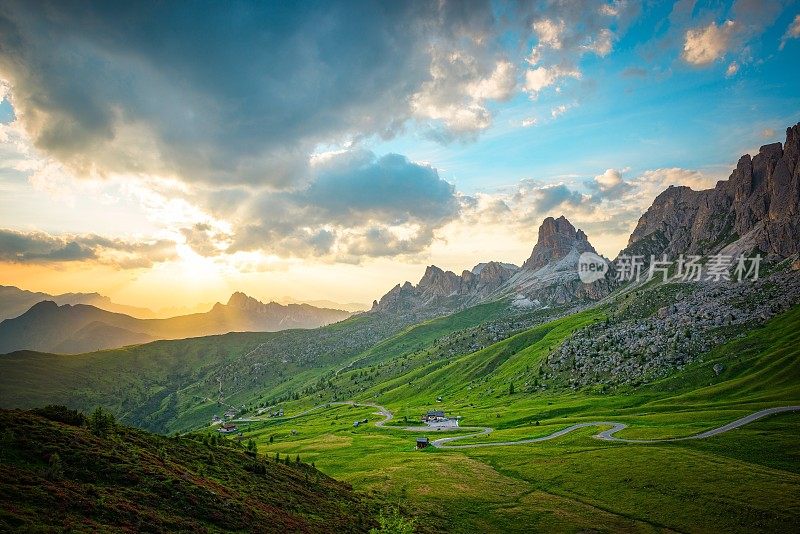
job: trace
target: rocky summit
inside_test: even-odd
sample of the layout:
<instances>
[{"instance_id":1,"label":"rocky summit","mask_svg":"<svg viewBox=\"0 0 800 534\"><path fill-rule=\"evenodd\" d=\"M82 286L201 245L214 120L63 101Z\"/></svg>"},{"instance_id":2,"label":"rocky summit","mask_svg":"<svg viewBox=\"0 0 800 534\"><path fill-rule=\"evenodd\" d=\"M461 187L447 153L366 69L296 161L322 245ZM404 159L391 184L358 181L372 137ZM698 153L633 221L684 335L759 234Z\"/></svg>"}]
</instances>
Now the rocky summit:
<instances>
[{"instance_id":1,"label":"rocky summit","mask_svg":"<svg viewBox=\"0 0 800 534\"><path fill-rule=\"evenodd\" d=\"M611 281L605 278L591 284L583 284L578 275L578 263L581 254L585 252L597 253L583 231L574 227L563 215L556 219L549 217L544 220L539 229L537 242L532 251L531 255L523 264L522 269L509 280L508 290L515 295L514 304L529 307L548 304L565 304L580 300L596 300L608 294L611 289Z\"/></svg>"},{"instance_id":2,"label":"rocky summit","mask_svg":"<svg viewBox=\"0 0 800 534\"><path fill-rule=\"evenodd\" d=\"M628 246L621 254L666 255L673 257L682 254L710 254L721 253L735 255L743 253L758 252L783 258L797 254L800 249L800 124L787 128L785 144L775 143L762 146L756 156L743 155L728 180L719 181L713 189L695 191L685 186L671 187L660 194L639 221L629 240Z\"/></svg>"},{"instance_id":3,"label":"rocky summit","mask_svg":"<svg viewBox=\"0 0 800 534\"><path fill-rule=\"evenodd\" d=\"M523 270L535 271L555 261L560 261L569 255L573 250L579 253L588 252L596 253L594 247L590 244L586 235L582 230L577 230L563 215L556 219L549 217L544 220L539 229L537 242L532 251L531 255L523 264Z\"/></svg>"}]
</instances>

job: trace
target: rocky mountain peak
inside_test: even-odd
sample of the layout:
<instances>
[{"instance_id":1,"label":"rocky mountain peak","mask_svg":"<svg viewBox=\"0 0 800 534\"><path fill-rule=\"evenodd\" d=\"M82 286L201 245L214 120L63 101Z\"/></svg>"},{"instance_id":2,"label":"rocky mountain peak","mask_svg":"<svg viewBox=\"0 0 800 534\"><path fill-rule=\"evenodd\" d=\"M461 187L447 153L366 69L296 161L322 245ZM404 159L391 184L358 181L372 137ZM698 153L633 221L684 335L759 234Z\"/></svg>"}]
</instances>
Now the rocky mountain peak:
<instances>
[{"instance_id":1,"label":"rocky mountain peak","mask_svg":"<svg viewBox=\"0 0 800 534\"><path fill-rule=\"evenodd\" d=\"M555 219L549 216L543 221L539 229L537 242L533 249L530 257L523 263L522 270L535 270L566 257L574 248L579 254L587 251L596 252L583 231L577 230L563 215Z\"/></svg>"}]
</instances>

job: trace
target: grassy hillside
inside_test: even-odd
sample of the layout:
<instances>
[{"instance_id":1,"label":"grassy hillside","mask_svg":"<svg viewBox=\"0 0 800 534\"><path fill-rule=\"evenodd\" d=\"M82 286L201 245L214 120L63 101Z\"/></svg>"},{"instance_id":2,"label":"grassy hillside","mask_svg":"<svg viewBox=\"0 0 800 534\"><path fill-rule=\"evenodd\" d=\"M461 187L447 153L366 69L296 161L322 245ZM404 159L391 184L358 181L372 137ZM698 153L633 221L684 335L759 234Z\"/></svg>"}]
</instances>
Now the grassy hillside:
<instances>
[{"instance_id":1,"label":"grassy hillside","mask_svg":"<svg viewBox=\"0 0 800 534\"><path fill-rule=\"evenodd\" d=\"M729 532L790 531L800 528L800 414L774 416L707 440L648 444L607 443L590 437L603 428L583 430L555 440L536 444L457 450L414 450L414 437L425 434L435 439L437 431L409 432L395 426L380 428L370 425L353 428L352 421L379 418L370 407L330 406L294 419L250 423L245 435L257 440L259 450L269 454L300 454L316 462L322 470L363 490L378 490L407 502L419 513L418 525L433 530L506 532L525 529L557 531L725 531ZM385 404L401 422L405 415L412 424L423 410L437 408L462 417L461 425L493 426L493 433L459 443L517 440L546 435L580 421L620 421L630 426L618 436L644 439L685 436L710 429L765 407L800 404L800 306L739 338L729 342L677 374L642 387L607 394L594 391L523 391L509 392L508 385L527 373L534 377L536 366L551 348L581 326L604 318L604 309L590 310L538 326L482 350L437 362L419 354L420 366L407 356L408 371L381 381L392 365L373 366L376 383L357 398ZM350 374L359 376L363 370L351 370L336 379L332 389L344 394ZM719 376L712 370L715 364L725 365ZM301 399L294 404L298 410L309 403ZM289 403L286 415L295 413Z\"/></svg>"},{"instance_id":2,"label":"grassy hillside","mask_svg":"<svg viewBox=\"0 0 800 534\"><path fill-rule=\"evenodd\" d=\"M605 442L591 437L605 427L587 428L548 442L469 449L414 449L416 436L440 437L441 430L409 431L401 427L418 424L420 413L436 408L461 417L460 425L492 427L491 433L462 440L458 444L495 443L540 437L581 422L612 421L629 425L616 436L637 439L683 437L719 426L763 408L800 404L800 305L766 322L741 324L725 342L658 379L608 388L600 386L572 387L542 375L543 362L565 341L594 324L600 329L608 320L650 318L672 303L684 287L644 287L579 313L513 314L502 303L480 306L411 326L397 325L375 343L374 329L385 325L367 315L315 332L236 335L154 344L63 360L44 354L16 369L0 359L2 390L32 401L45 399L58 371L63 383L54 390L65 397L89 374L99 386L87 383L77 391L101 391L103 396L75 400L84 403L110 399L116 410L134 405L136 417L175 429L199 424L195 437L204 440L217 433L205 424L211 413L231 405L248 406L239 429L268 457L298 454L327 474L351 484L356 490L379 492L406 504L420 531L495 532L526 530L566 531L709 532L795 531L800 525L800 414L781 414L706 440L640 444ZM382 418L366 402L387 406L396 417L386 428L371 424ZM281 405L287 418L256 417L254 407ZM135 385L140 403L129 403L128 382ZM362 406L326 404L351 399ZM124 375L131 361L139 373ZM187 361L198 374L185 376ZM154 404L150 391L163 391ZM83 366L80 358L97 359Z\"/></svg>"},{"instance_id":3,"label":"grassy hillside","mask_svg":"<svg viewBox=\"0 0 800 534\"><path fill-rule=\"evenodd\" d=\"M436 319L411 327L372 315L363 315L319 329L286 331L274 333L239 333L153 343L76 355L59 355L24 351L0 356L0 406L28 408L57 403L84 410L100 405L109 409L125 422L158 432L181 431L207 424L213 414L220 414L228 409L241 410L245 404L249 410L309 394L317 386L323 384L339 370L404 350L415 350L441 336L509 313L506 303L493 303L476 307L446 318Z\"/></svg>"},{"instance_id":4,"label":"grassy hillside","mask_svg":"<svg viewBox=\"0 0 800 534\"><path fill-rule=\"evenodd\" d=\"M117 425L100 425L89 423L77 413L52 407L34 412L0 410L0 425L3 429L0 451L0 531L77 531L220 532L225 531L292 532L364 532L377 525L367 504L345 484L333 480L306 463L291 462L286 464L247 453L230 440L209 444L185 438L168 438Z\"/></svg>"}]
</instances>

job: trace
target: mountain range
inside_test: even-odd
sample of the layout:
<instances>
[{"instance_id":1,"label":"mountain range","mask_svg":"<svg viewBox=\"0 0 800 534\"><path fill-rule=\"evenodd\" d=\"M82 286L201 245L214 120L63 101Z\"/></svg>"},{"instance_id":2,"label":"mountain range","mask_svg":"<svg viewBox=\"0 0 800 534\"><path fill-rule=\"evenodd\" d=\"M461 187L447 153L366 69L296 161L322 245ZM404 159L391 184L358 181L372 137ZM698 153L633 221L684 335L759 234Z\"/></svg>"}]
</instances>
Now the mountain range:
<instances>
[{"instance_id":1,"label":"mountain range","mask_svg":"<svg viewBox=\"0 0 800 534\"><path fill-rule=\"evenodd\" d=\"M174 339L222 334L234 331L259 331L268 332L296 328L315 328L345 319L352 314L346 311L314 307L307 304L290 304L264 303L237 291L230 298L227 304L216 303L210 311L163 319L141 319L124 314L111 312L86 304L59 304L50 300L38 302L20 316L2 321L0 325L0 354L24 349L69 354L93 351L147 342L159 339Z\"/></svg>"},{"instance_id":2,"label":"mountain range","mask_svg":"<svg viewBox=\"0 0 800 534\"><path fill-rule=\"evenodd\" d=\"M719 253L734 256L759 252L772 258L786 258L800 253L800 124L787 128L785 144L775 143L762 146L756 156L743 155L728 180L720 180L713 189L696 191L684 186L671 186L657 196L650 208L641 216L621 255L666 256L673 259L682 254L709 255ZM597 253L586 234L562 217L544 219L539 229L537 242L530 255L521 266L493 261L482 263L459 274L430 265L416 286L408 282L397 285L373 304L371 311L377 313L448 313L479 303L506 297L519 307L538 307L567 304L578 301L597 301L615 289L610 270L606 277L591 284L583 284L578 275L578 259L583 252Z\"/></svg>"},{"instance_id":3,"label":"mountain range","mask_svg":"<svg viewBox=\"0 0 800 534\"><path fill-rule=\"evenodd\" d=\"M800 251L800 124L787 128L786 141L762 146L756 156L743 155L728 180L719 181L713 189L697 191L681 186L669 188L657 196L650 208L641 216L622 254L662 255L727 253L732 255L757 251L775 258L787 258ZM141 319L76 302L101 300L107 307L111 301L97 294L66 294L35 305L21 316L0 322L0 353L24 349L69 353L75 353L149 341L219 334L234 331L273 331L291 328L313 328L348 318L350 312L301 304L266 304L236 292L226 305L216 303L210 311L165 319ZM597 253L586 234L563 217L546 217L539 228L538 239L528 258L520 266L496 261L483 262L459 274L430 265L416 285L409 282L398 284L373 304L368 313L407 323L451 313L482 303L506 299L517 309L554 307L598 300L610 294L615 286L610 271L605 278L585 285L578 276L578 259L583 252ZM17 299L3 308L7 310L44 295L4 287L0 294L15 294Z\"/></svg>"},{"instance_id":4,"label":"mountain range","mask_svg":"<svg viewBox=\"0 0 800 534\"><path fill-rule=\"evenodd\" d=\"M109 297L96 293L68 293L53 295L41 292L34 292L25 290L12 286L6 286L0 285L0 321L22 315L34 305L45 300L54 302L60 305L68 304L72 305L79 304L91 305L107 311L125 314L142 319L156 318L158 314L150 309L114 303Z\"/></svg>"},{"instance_id":5,"label":"mountain range","mask_svg":"<svg viewBox=\"0 0 800 534\"><path fill-rule=\"evenodd\" d=\"M591 284L582 283L578 274L578 259L583 252L597 253L584 232L575 228L563 215L556 219L551 217L545 218L538 230L538 239L529 257L521 266L493 261L478 264L470 270L465 270L459 275L451 271L445 271L434 265L428 266L417 286L407 282L397 285L379 300L373 303L372 313L410 313L421 310L452 311L483 302L509 297L514 307L527 308L566 304L578 300L596 300L608 294L612 286L609 280L603 279Z\"/></svg>"}]
</instances>

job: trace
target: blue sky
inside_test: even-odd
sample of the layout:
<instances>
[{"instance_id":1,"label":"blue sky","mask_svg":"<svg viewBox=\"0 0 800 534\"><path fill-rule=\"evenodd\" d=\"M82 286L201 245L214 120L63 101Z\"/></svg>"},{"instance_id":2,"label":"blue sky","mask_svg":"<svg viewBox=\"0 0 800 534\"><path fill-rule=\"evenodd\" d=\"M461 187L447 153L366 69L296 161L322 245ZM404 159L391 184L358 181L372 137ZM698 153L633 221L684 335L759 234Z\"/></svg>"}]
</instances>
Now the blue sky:
<instances>
[{"instance_id":1,"label":"blue sky","mask_svg":"<svg viewBox=\"0 0 800 534\"><path fill-rule=\"evenodd\" d=\"M732 48L708 65L696 66L681 60L681 40L667 47L669 27L665 22L673 6L664 1L642 11L630 28L614 44L614 50L607 58L585 57L580 64L584 79L566 81L559 94L551 90L533 101L527 94L518 94L511 101L495 105L495 124L475 141L440 144L413 130L400 137L374 145L377 152L393 151L435 163L447 178L469 193L514 183L524 177L550 181L572 174L590 178L608 168L630 168L629 175L660 167L708 168L725 178L740 155L765 143L782 141L785 128L800 121L800 40L787 40L780 50L782 39L798 12L796 3L786 6L769 26L738 49ZM714 3L706 7L696 4L693 19L722 24L732 16L732 4ZM573 106L556 120L548 120L551 108L561 105ZM542 124L520 129L519 122L528 117L538 117ZM726 77L726 70L733 61L740 65L736 73ZM741 60L745 46L749 59Z\"/></svg>"},{"instance_id":2,"label":"blue sky","mask_svg":"<svg viewBox=\"0 0 800 534\"><path fill-rule=\"evenodd\" d=\"M100 290L136 305L163 298L165 290L201 302L226 299L229 292L242 289L263 299L284 297L372 301L400 280L417 280L428 263L459 271L490 259L520 263L528 256L543 217L566 215L604 255L615 256L654 197L669 184L705 188L728 176L740 155L784 138L784 129L800 120L800 1L776 0L645 2L610 0L506 3L497 1L389 2L230 2L222 10L214 3L50 2L8 0L0 9L0 254L0 276L8 283L51 292Z\"/></svg>"}]
</instances>

